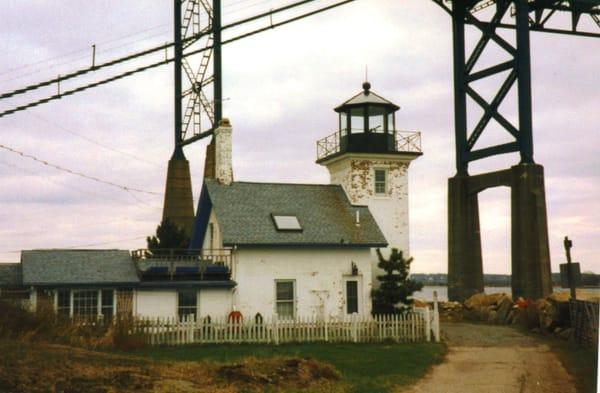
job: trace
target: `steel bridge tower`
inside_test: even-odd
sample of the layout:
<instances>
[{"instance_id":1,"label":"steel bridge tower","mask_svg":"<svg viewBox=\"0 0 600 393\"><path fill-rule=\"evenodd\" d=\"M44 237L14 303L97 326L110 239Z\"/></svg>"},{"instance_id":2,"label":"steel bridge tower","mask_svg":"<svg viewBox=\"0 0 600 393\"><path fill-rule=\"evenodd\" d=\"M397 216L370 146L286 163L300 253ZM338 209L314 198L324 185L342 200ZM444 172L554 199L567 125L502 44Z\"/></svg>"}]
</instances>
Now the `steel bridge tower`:
<instances>
[{"instance_id":1,"label":"steel bridge tower","mask_svg":"<svg viewBox=\"0 0 600 393\"><path fill-rule=\"evenodd\" d=\"M456 173L448 182L448 299L461 301L484 290L478 203L478 193L490 187L506 186L511 188L512 297L522 296L531 300L547 296L552 290L543 167L534 161L532 130L531 66L530 61L530 31L538 31L596 37L600 37L600 33L591 33L579 29L580 16L587 15L600 27L600 0L455 0L451 1L433 0L451 15L453 30ZM469 162L511 152L519 152L520 162L505 170L469 176ZM479 148L478 141L493 118L509 134L511 142ZM504 73L504 78L491 102L486 100L474 88L472 83ZM474 71L489 43L499 46L508 56L508 60ZM501 112L501 105L515 83L517 90L517 103L518 123L514 124ZM571 29L562 30L548 27L547 23L558 11L570 13ZM467 97L483 109L483 114L472 130L468 129ZM481 32L481 38L467 56L465 44L465 25L471 25ZM498 29L513 29L514 39L512 44L497 33ZM485 8L484 14L491 14L491 18L484 20L478 17ZM504 21L512 16L509 23Z\"/></svg>"},{"instance_id":2,"label":"steel bridge tower","mask_svg":"<svg viewBox=\"0 0 600 393\"><path fill-rule=\"evenodd\" d=\"M212 4L207 0L174 0L174 150L168 164L162 220L168 219L184 230L191 237L194 218L194 212L191 179L189 162L184 155L183 147L208 136L212 135L212 131L222 118L221 38L221 0L212 0ZM205 176L214 176L210 152L215 149L212 143L207 148L207 156L205 168ZM191 56L187 54L200 48L206 48L199 54Z\"/></svg>"}]
</instances>

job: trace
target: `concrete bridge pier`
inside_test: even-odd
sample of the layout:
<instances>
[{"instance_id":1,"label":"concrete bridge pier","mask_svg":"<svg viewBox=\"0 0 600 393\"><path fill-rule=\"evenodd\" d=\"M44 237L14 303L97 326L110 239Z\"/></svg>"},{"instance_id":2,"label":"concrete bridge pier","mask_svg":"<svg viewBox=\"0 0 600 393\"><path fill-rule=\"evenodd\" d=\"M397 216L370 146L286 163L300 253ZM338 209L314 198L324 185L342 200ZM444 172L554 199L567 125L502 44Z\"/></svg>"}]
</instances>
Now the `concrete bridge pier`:
<instances>
[{"instance_id":1,"label":"concrete bridge pier","mask_svg":"<svg viewBox=\"0 0 600 393\"><path fill-rule=\"evenodd\" d=\"M448 181L448 256L449 260L448 269L448 296L450 300L464 300L476 293L483 292L484 287L483 278L483 271L477 193L469 193L469 185L470 177L466 175L457 175Z\"/></svg>"},{"instance_id":2,"label":"concrete bridge pier","mask_svg":"<svg viewBox=\"0 0 600 393\"><path fill-rule=\"evenodd\" d=\"M549 295L552 290L543 169L542 165L532 164L520 164L505 170L472 176L458 175L449 179L448 186L448 295L450 300L463 301L472 295L483 291L483 272L477 194L490 187L507 186L511 188L511 223L512 291L513 297L521 296L528 299L537 299Z\"/></svg>"},{"instance_id":3,"label":"concrete bridge pier","mask_svg":"<svg viewBox=\"0 0 600 393\"><path fill-rule=\"evenodd\" d=\"M512 292L514 298L521 296L528 299L536 299L544 297L552 293L552 284L547 221L544 180L544 170L541 165L533 164L521 164L510 168L512 176L511 199L511 213L512 223L511 227L512 269Z\"/></svg>"}]
</instances>

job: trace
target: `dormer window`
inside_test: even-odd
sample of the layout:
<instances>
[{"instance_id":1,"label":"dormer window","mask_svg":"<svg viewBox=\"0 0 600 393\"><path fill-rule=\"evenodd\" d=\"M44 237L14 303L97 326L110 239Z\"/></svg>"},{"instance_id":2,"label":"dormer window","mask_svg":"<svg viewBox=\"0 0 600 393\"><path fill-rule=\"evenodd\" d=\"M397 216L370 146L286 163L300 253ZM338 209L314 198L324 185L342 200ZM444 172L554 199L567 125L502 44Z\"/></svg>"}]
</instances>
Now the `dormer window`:
<instances>
[{"instance_id":1,"label":"dormer window","mask_svg":"<svg viewBox=\"0 0 600 393\"><path fill-rule=\"evenodd\" d=\"M376 195L385 195L387 190L387 178L386 180L387 174L385 169L375 169L374 173L375 181L374 186L375 184L375 190L374 190Z\"/></svg>"},{"instance_id":2,"label":"dormer window","mask_svg":"<svg viewBox=\"0 0 600 393\"><path fill-rule=\"evenodd\" d=\"M278 231L302 231L302 228L299 222L297 217L294 215L280 215L272 214L272 216L275 226Z\"/></svg>"}]
</instances>

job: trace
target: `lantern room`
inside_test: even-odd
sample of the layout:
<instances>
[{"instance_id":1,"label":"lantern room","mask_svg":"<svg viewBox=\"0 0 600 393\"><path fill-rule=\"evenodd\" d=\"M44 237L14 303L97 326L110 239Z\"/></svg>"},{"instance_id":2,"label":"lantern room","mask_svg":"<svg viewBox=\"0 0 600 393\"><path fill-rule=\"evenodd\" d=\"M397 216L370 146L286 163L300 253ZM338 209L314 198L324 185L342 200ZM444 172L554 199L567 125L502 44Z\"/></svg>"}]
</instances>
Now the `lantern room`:
<instances>
[{"instance_id":1,"label":"lantern room","mask_svg":"<svg viewBox=\"0 0 600 393\"><path fill-rule=\"evenodd\" d=\"M341 150L352 152L375 153L395 151L395 112L400 109L397 105L370 91L371 86L369 82L364 82L362 91L336 108L335 111L339 113L339 137Z\"/></svg>"},{"instance_id":2,"label":"lantern room","mask_svg":"<svg viewBox=\"0 0 600 393\"><path fill-rule=\"evenodd\" d=\"M339 126L336 132L322 139L317 142L317 162L321 163L345 153L408 154L421 155L420 141L420 133L411 131L397 131L395 113L401 108L370 90L372 85L368 82L364 82L362 91L334 109L339 115Z\"/></svg>"}]
</instances>

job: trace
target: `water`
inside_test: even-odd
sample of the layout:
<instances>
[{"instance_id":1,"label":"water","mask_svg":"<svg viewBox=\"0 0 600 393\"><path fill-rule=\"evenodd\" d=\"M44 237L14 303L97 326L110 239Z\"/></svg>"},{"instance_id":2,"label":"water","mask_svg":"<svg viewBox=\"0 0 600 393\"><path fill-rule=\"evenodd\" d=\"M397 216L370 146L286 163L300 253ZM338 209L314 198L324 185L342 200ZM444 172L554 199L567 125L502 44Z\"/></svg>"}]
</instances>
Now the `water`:
<instances>
[{"instance_id":1,"label":"water","mask_svg":"<svg viewBox=\"0 0 600 393\"><path fill-rule=\"evenodd\" d=\"M414 293L413 297L416 299L428 301L433 301L433 292L437 290L438 300L441 301L448 301L447 286L424 286L422 290ZM486 294L503 293L510 295L512 291L510 287L485 287L484 290ZM567 288L555 287L552 289L556 292L567 292L570 290ZM588 290L598 292L600 295L600 289L596 288L586 288L586 292Z\"/></svg>"}]
</instances>

